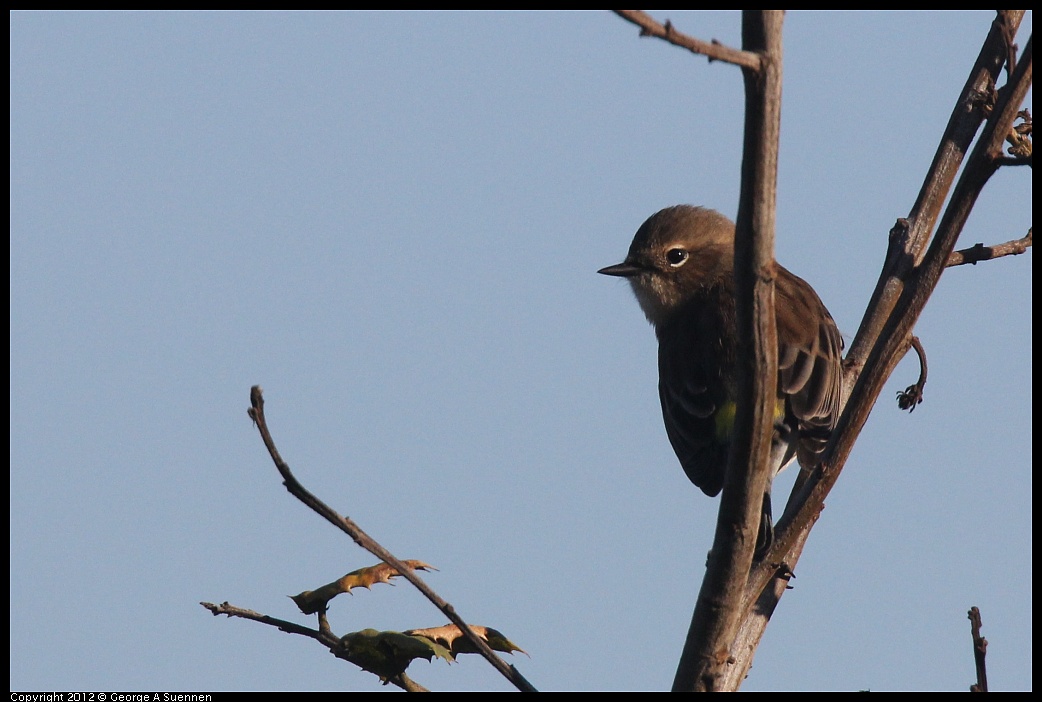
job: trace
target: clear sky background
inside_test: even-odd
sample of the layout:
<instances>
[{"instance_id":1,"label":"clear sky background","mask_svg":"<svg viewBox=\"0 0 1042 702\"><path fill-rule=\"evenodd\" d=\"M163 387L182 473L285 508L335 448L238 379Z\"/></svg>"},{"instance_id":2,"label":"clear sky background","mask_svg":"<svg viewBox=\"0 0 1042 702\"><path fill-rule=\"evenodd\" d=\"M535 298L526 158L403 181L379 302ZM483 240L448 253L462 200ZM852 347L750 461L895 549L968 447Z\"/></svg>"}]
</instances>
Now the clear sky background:
<instances>
[{"instance_id":1,"label":"clear sky background","mask_svg":"<svg viewBox=\"0 0 1042 702\"><path fill-rule=\"evenodd\" d=\"M469 621L498 628L531 654L510 659L543 690L662 690L670 686L709 550L717 505L687 481L665 437L658 405L655 338L625 283L594 272L623 258L636 227L657 209L682 202L712 206L733 217L737 206L743 100L740 70L637 35L637 28L603 11L559 13L13 13L11 18L11 688L23 690L379 690L378 682L309 641L251 622L212 617L198 601L229 602L313 626L286 597L376 561L288 495L246 414L250 385L261 384L277 445L303 483L399 555L439 567L425 579ZM947 271L916 329L930 357L926 401L911 415L897 410L894 393L915 381L918 366L906 358L887 385L831 497L754 661L745 690L965 690L975 680L967 609L981 607L992 690L1032 689L1032 252ZM776 255L816 288L850 342L872 292L894 220L908 213L993 14L976 13L788 13ZM440 625L442 615L404 583L334 599L329 620L337 633ZM983 193L959 246L1021 237L1031 225L1031 171L1003 169ZM511 689L482 659L467 656L457 664L416 662L408 672L434 690ZM691 35L739 45L739 13L651 11Z\"/></svg>"}]
</instances>

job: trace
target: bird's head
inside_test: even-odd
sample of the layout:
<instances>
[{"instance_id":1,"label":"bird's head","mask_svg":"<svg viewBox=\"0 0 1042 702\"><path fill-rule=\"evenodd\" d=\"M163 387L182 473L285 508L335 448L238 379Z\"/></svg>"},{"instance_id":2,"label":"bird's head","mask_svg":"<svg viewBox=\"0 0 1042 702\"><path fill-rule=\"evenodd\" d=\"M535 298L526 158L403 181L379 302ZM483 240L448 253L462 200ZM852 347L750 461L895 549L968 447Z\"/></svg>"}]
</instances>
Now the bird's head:
<instances>
[{"instance_id":1,"label":"bird's head","mask_svg":"<svg viewBox=\"0 0 1042 702\"><path fill-rule=\"evenodd\" d=\"M601 269L598 273L627 278L642 309L650 322L657 327L668 320L684 301L701 290L730 278L733 274L734 224L727 218L714 210L686 205L679 205L661 210L647 219L635 234L626 259L621 263Z\"/></svg>"}]
</instances>

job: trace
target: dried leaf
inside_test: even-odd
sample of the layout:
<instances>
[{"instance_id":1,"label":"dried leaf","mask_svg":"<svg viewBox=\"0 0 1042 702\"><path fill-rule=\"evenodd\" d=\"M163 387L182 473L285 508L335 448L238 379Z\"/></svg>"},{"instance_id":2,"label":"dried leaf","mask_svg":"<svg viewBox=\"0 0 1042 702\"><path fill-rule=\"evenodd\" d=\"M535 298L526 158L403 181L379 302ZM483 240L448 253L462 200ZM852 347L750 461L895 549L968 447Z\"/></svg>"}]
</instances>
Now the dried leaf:
<instances>
[{"instance_id":1,"label":"dried leaf","mask_svg":"<svg viewBox=\"0 0 1042 702\"><path fill-rule=\"evenodd\" d=\"M424 637L445 647L451 651L453 655L464 653L477 653L475 646L463 634L456 624L448 624L440 627L424 629L415 629L404 632L409 635ZM516 651L527 654L524 650L517 646L496 629L471 624L470 628L480 637L485 640L493 650L509 653Z\"/></svg>"},{"instance_id":2,"label":"dried leaf","mask_svg":"<svg viewBox=\"0 0 1042 702\"><path fill-rule=\"evenodd\" d=\"M373 584L380 583L390 583L391 578L400 576L399 571L386 563L379 564L357 570L347 574L335 581L312 591L305 591L290 597L304 614L312 614L326 609L329 601L334 597L343 593L349 593L354 587L363 587L370 589ZM404 562L415 570L436 570L433 566L417 560L405 560Z\"/></svg>"}]
</instances>

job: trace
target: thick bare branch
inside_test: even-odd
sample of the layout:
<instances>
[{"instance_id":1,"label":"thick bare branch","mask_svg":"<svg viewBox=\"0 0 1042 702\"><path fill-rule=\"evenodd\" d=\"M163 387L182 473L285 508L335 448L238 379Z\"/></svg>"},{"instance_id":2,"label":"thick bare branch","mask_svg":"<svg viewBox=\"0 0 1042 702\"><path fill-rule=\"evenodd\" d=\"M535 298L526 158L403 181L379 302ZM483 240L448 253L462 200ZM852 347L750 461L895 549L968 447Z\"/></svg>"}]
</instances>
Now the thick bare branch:
<instances>
[{"instance_id":1,"label":"thick bare branch","mask_svg":"<svg viewBox=\"0 0 1042 702\"><path fill-rule=\"evenodd\" d=\"M853 381L860 372L902 293L909 270L921 260L943 206L973 140L988 112L987 108L1003 66L1010 54L1009 37L1014 36L1024 14L1023 10L1005 10L998 13L954 108L926 177L902 231L891 232L891 241L880 277L861 324L847 353L848 385L852 385Z\"/></svg>"},{"instance_id":2,"label":"thick bare branch","mask_svg":"<svg viewBox=\"0 0 1042 702\"><path fill-rule=\"evenodd\" d=\"M851 400L823 458L822 469L797 488L777 529L775 544L762 562L756 563L747 583L743 608L746 615L732 640L721 639L702 645L700 661L704 668L725 672L723 677L708 675L692 681L697 689L738 689L748 669L762 633L786 585L808 535L884 383L910 347L911 330L943 269L936 261L946 261L980 189L1001 162L1001 135L1008 134L1025 91L1031 82L1031 41L1004 89L998 95L998 104L992 105L994 80L1010 52L1006 39L1014 34L1023 14L1018 11L1002 11L992 29L954 113L910 219L900 220L891 233L891 245L880 282L859 333L861 350L856 341L847 360L848 380L843 394L851 393ZM991 117L964 170L929 250L930 234L962 160L985 114ZM713 564L712 558L702 590L709 585ZM713 616L731 608L729 599Z\"/></svg>"},{"instance_id":3,"label":"thick bare branch","mask_svg":"<svg viewBox=\"0 0 1042 702\"><path fill-rule=\"evenodd\" d=\"M918 265L914 261L921 246L906 250L904 261L889 259L881 283L890 274L899 286L887 289L887 295L898 292L861 369L848 367L856 381L843 414L823 457L823 470L813 475L791 504L800 506L794 514L787 512L779 522L776 543L765 563L756 567L751 575L750 596L761 591L776 574L769 562L796 563L789 551L811 527L837 478L885 382L908 349L912 329L938 282L968 215L981 189L997 168L1004 138L1017 116L1018 108L1031 84L1032 46L1030 39L1009 82L998 94L998 100L956 186L933 239ZM1005 42L993 42L996 31L993 26L973 73L983 65L991 65L998 71L1007 54ZM949 165L936 159L926 183L937 183L935 169L946 169ZM956 108L956 114L966 107L965 92ZM902 232L892 237L906 244L910 241ZM866 323L875 316L871 309L866 315ZM874 297L872 304L890 304ZM1010 11L1000 25L1010 22ZM848 355L848 363L861 363ZM937 192L935 196L943 198L947 192ZM946 131L945 142L951 138Z\"/></svg>"},{"instance_id":4,"label":"thick bare branch","mask_svg":"<svg viewBox=\"0 0 1042 702\"><path fill-rule=\"evenodd\" d=\"M771 437L776 402L777 342L774 307L774 231L778 145L780 128L782 51L781 34L784 13L780 11L744 11L743 16L743 48L760 56L759 70L743 67L746 91L746 119L741 192L737 221L735 253L739 401L714 542L673 686L673 691L721 691L726 670L737 663L732 645L743 614L744 590L751 564L770 465Z\"/></svg>"}]
</instances>

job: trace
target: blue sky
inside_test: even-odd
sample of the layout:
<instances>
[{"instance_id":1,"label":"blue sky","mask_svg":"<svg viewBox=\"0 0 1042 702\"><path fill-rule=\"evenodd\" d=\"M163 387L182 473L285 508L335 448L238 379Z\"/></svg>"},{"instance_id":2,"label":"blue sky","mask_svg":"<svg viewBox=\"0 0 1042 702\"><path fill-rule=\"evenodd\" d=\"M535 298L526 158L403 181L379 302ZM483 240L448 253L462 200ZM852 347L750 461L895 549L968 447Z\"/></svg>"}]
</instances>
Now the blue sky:
<instances>
[{"instance_id":1,"label":"blue sky","mask_svg":"<svg viewBox=\"0 0 1042 702\"><path fill-rule=\"evenodd\" d=\"M623 258L634 230L656 209L682 202L711 206L733 216L737 205L743 99L740 72L650 39L607 11L546 13L11 13L11 688L21 690L376 690L379 683L307 640L241 620L214 619L197 602L223 601L312 625L286 598L375 561L286 494L245 412L251 384L263 385L274 438L301 481L402 558L419 558L441 569L425 579L469 621L498 628L531 654L511 659L540 690L668 690L709 549L717 504L688 483L667 442L658 409L654 337L625 284L594 272ZM1032 252L946 272L916 329L931 362L925 403L908 416L892 400L918 370L906 359L890 379L819 522L755 659L745 690L965 690L974 678L967 609L981 607L992 690L1031 690ZM891 225L908 212L993 16L991 12L788 13L776 256L815 287L850 341L875 283ZM404 583L335 599L329 617L335 632L438 626L442 616ZM1031 170L1004 169L991 181L967 225L960 246L1018 239L1031 225ZM409 673L433 690L509 689L480 658L415 663ZM738 12L650 11L694 36L739 45Z\"/></svg>"}]
</instances>

